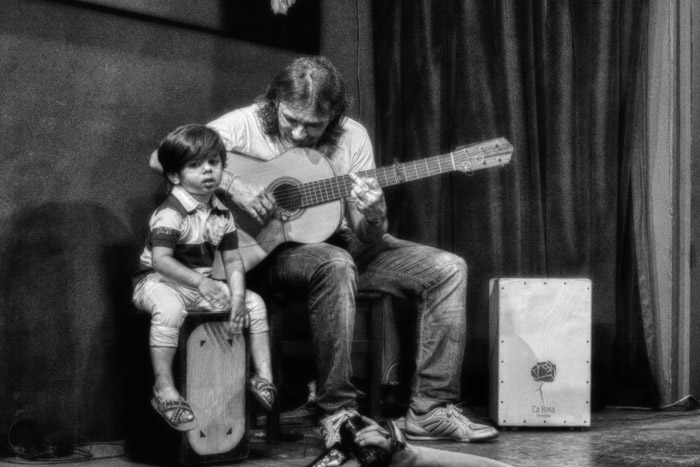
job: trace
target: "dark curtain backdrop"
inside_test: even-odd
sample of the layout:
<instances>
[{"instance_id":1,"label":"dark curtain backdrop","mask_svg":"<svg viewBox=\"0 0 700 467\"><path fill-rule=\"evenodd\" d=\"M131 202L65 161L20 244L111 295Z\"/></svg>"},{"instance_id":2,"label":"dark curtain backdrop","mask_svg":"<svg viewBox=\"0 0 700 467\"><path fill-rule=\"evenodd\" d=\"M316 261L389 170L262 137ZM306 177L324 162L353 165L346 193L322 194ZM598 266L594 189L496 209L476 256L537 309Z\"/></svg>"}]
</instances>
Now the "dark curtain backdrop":
<instances>
[{"instance_id":1,"label":"dark curtain backdrop","mask_svg":"<svg viewBox=\"0 0 700 467\"><path fill-rule=\"evenodd\" d=\"M495 277L589 277L593 283L593 409L612 404L655 406L659 397L650 371L641 323L635 242L639 242L632 227L631 210L636 194L631 191L631 168L643 153L638 141L644 141L646 34L648 1L630 0L609 1L431 0L390 0L374 2L374 22L377 110L377 152L380 165L446 153L455 147L503 136L516 148L511 163L503 168L489 169L467 176L459 172L387 189L393 231L400 237L441 247L463 256L469 264L468 307L468 346L464 363L463 399L486 404L488 394L488 280Z\"/></svg>"}]
</instances>

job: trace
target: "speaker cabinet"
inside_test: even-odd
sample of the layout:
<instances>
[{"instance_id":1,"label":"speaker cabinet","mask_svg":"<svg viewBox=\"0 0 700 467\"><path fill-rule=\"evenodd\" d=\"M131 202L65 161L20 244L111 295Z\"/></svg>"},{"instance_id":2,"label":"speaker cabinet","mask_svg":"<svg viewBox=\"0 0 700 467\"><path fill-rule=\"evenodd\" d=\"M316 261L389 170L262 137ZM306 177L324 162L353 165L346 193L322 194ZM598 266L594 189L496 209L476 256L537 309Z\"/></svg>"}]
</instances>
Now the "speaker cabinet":
<instances>
[{"instance_id":1,"label":"speaker cabinet","mask_svg":"<svg viewBox=\"0 0 700 467\"><path fill-rule=\"evenodd\" d=\"M498 278L490 280L490 417L499 426L526 427L586 427L590 426L591 340L591 280L575 278Z\"/></svg>"},{"instance_id":2,"label":"speaker cabinet","mask_svg":"<svg viewBox=\"0 0 700 467\"><path fill-rule=\"evenodd\" d=\"M175 367L175 374L180 393L188 400L199 420L199 427L184 433L174 430L158 415L150 404L152 394L153 376L148 345L148 332L151 318L146 314L135 316L130 348L129 371L131 380L128 401L127 433L125 447L126 455L133 460L164 465L199 465L230 462L247 458L248 452L248 440L246 384L248 377L248 360L244 335L229 336L225 328L228 313L190 312L181 331Z\"/></svg>"}]
</instances>

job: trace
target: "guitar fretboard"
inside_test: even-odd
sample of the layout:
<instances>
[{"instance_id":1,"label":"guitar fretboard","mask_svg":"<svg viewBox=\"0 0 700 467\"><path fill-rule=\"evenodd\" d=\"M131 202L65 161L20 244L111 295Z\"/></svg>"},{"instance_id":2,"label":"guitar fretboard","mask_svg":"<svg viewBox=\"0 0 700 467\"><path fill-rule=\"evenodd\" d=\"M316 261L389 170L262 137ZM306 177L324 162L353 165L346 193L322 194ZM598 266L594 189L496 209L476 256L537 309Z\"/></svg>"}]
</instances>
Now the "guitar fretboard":
<instances>
[{"instance_id":1,"label":"guitar fretboard","mask_svg":"<svg viewBox=\"0 0 700 467\"><path fill-rule=\"evenodd\" d=\"M419 160L358 172L358 176L362 178L375 178L381 187L387 187L425 178L456 170L454 165L453 158L449 155L441 155ZM302 201L304 207L331 201L349 196L354 182L346 175L328 179L311 182L300 187L303 191Z\"/></svg>"}]
</instances>

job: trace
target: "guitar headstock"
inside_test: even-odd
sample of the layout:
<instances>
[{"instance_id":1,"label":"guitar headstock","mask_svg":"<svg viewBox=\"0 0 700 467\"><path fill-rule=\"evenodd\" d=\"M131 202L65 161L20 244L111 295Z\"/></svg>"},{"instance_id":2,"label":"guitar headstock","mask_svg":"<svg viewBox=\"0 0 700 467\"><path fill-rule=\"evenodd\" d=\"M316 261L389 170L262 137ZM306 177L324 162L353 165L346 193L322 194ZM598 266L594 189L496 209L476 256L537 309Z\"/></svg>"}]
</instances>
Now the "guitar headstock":
<instances>
[{"instance_id":1,"label":"guitar headstock","mask_svg":"<svg viewBox=\"0 0 700 467\"><path fill-rule=\"evenodd\" d=\"M497 138L470 145L462 146L454 150L450 155L452 157L455 169L467 173L482 169L498 166L504 166L510 162L513 151L513 147L504 137Z\"/></svg>"}]
</instances>

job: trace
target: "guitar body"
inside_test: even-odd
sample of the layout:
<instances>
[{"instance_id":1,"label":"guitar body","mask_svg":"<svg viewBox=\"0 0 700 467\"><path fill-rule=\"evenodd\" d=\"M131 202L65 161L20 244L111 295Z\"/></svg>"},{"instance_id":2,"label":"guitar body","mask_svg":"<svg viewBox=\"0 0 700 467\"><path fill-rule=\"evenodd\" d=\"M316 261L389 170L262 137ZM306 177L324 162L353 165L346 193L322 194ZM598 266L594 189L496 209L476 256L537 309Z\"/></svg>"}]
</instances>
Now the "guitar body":
<instances>
[{"instance_id":1,"label":"guitar body","mask_svg":"<svg viewBox=\"0 0 700 467\"><path fill-rule=\"evenodd\" d=\"M274 217L263 226L231 202L227 203L232 210L238 227L239 247L246 270L252 269L277 247L286 242L311 243L322 242L332 235L342 222L344 197L349 196L352 183L346 175L336 175L330 162L319 152L306 148L295 148L269 161L262 161L229 152L229 169L246 180L263 186L274 195L277 202L277 209ZM404 183L452 171L462 171L468 173L492 167L501 167L510 162L513 146L503 137L459 148L447 154L390 166L359 172L357 176L374 178L383 187ZM213 273L216 278L224 277L220 256L218 254Z\"/></svg>"},{"instance_id":2,"label":"guitar body","mask_svg":"<svg viewBox=\"0 0 700 467\"><path fill-rule=\"evenodd\" d=\"M259 264L276 247L285 242L314 243L323 241L335 232L343 219L343 199L287 212L285 221L278 216L262 226L245 212L232 203L227 203L234 215L238 229L239 247L247 271ZM271 161L262 161L236 154L229 153L227 167L230 171L239 175L245 180L265 186L273 194L280 193L289 187L332 177L336 175L330 162L320 153L311 149L296 148L284 153Z\"/></svg>"}]
</instances>

